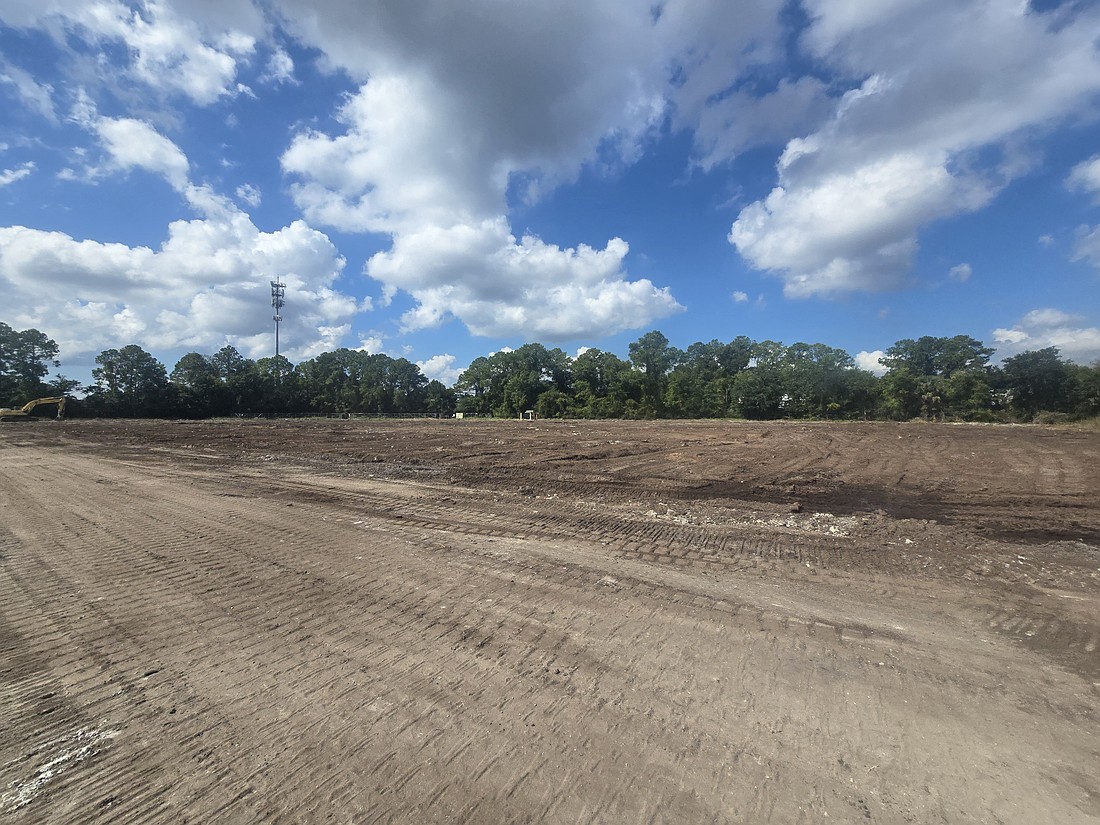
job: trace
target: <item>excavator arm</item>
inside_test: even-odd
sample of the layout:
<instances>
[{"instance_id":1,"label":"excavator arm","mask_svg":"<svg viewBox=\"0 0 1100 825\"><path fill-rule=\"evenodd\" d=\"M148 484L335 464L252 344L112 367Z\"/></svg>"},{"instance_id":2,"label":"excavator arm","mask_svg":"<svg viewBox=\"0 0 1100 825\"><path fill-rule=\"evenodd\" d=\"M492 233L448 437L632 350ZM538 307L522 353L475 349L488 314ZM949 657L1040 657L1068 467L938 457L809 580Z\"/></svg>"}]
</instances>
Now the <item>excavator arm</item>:
<instances>
[{"instance_id":1,"label":"excavator arm","mask_svg":"<svg viewBox=\"0 0 1100 825\"><path fill-rule=\"evenodd\" d=\"M9 408L0 408L0 419L10 419L14 418L25 417L36 407L43 404L57 404L57 418L60 419L64 417L64 413L67 401L67 397L47 397L33 400L27 403L22 407L17 409Z\"/></svg>"}]
</instances>

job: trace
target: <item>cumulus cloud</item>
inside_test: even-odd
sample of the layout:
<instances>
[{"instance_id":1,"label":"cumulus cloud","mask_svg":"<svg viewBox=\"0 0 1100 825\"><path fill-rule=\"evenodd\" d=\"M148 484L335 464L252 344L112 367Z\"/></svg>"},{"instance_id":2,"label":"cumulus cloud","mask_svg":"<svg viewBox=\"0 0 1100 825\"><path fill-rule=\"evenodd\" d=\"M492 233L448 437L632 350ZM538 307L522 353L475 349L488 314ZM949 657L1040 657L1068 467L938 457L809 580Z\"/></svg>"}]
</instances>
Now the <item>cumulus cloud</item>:
<instances>
[{"instance_id":1,"label":"cumulus cloud","mask_svg":"<svg viewBox=\"0 0 1100 825\"><path fill-rule=\"evenodd\" d=\"M393 248L369 259L366 272L372 277L405 290L417 300L417 306L402 316L406 331L437 326L452 317L460 318L475 335L506 336L518 334L549 341L600 336L643 325L651 319L683 310L667 289L658 289L649 280L628 281L623 278L623 261L629 248L623 240L613 238L602 251L584 245L566 250L528 235L517 241L504 219L500 218L472 226L460 224L446 229L431 226L396 236Z\"/></svg>"},{"instance_id":2,"label":"cumulus cloud","mask_svg":"<svg viewBox=\"0 0 1100 825\"><path fill-rule=\"evenodd\" d=\"M1040 308L1028 313L1011 327L994 329L993 333L998 356L1003 358L1023 352L1052 347L1057 347L1064 358L1080 363L1092 363L1100 359L1100 326L1086 326L1087 320L1085 316L1069 313L1053 308Z\"/></svg>"},{"instance_id":3,"label":"cumulus cloud","mask_svg":"<svg viewBox=\"0 0 1100 825\"><path fill-rule=\"evenodd\" d=\"M248 59L255 48L256 34L263 31L263 18L246 4L234 3L221 4L200 0L171 4L154 0L146 0L137 7L115 0L56 0L50 3L6 3L0 14L0 21L19 28L37 27L51 34L59 47L78 57L81 49L72 45L75 40L97 48L117 45L124 48L129 60L122 70L131 80L166 95L183 95L197 105L208 105L222 97L237 93L236 73L239 61ZM189 7L194 7L194 17L188 17Z\"/></svg>"},{"instance_id":4,"label":"cumulus cloud","mask_svg":"<svg viewBox=\"0 0 1100 825\"><path fill-rule=\"evenodd\" d=\"M744 303L748 301L749 297L747 293L743 291L734 291L731 296L732 300L736 303Z\"/></svg>"},{"instance_id":5,"label":"cumulus cloud","mask_svg":"<svg viewBox=\"0 0 1100 825\"><path fill-rule=\"evenodd\" d=\"M185 189L188 181L189 164L185 155L173 142L142 121L130 118L113 118L99 117L94 124L94 129L109 156L111 170L126 171L137 168L161 175L177 190Z\"/></svg>"},{"instance_id":6,"label":"cumulus cloud","mask_svg":"<svg viewBox=\"0 0 1100 825\"><path fill-rule=\"evenodd\" d=\"M455 383L463 370L455 366L456 358L453 354L439 354L422 361L415 362L422 372L429 380L437 380L449 387Z\"/></svg>"},{"instance_id":7,"label":"cumulus cloud","mask_svg":"<svg viewBox=\"0 0 1100 825\"><path fill-rule=\"evenodd\" d=\"M272 354L274 333L269 302L269 281L278 278L288 286L281 337L286 355L304 359L339 346L351 329L350 319L371 307L332 288L346 263L328 237L299 220L275 231L262 232L243 211L209 185L190 181L191 164L182 149L142 119L101 116L90 96L80 92L70 119L96 138L99 152L78 150L84 168L61 176L95 182L111 174L142 170L165 179L197 217L171 222L160 248L80 240L62 232L38 230L19 225L0 228L0 286L11 323L40 328L56 340L67 360L130 341L154 350L189 348L212 351L228 341L253 358ZM236 190L240 200L258 204L260 191L246 184ZM4 175L14 180L34 168L27 166Z\"/></svg>"},{"instance_id":8,"label":"cumulus cloud","mask_svg":"<svg viewBox=\"0 0 1100 825\"><path fill-rule=\"evenodd\" d=\"M867 371L879 376L883 375L887 372L887 368L880 362L885 355L884 351L880 350L873 351L860 351L854 356L855 366L859 369Z\"/></svg>"},{"instance_id":9,"label":"cumulus cloud","mask_svg":"<svg viewBox=\"0 0 1100 825\"><path fill-rule=\"evenodd\" d=\"M1100 197L1100 155L1095 155L1073 167L1066 181L1067 186L1072 190L1081 191L1088 193L1095 197Z\"/></svg>"},{"instance_id":10,"label":"cumulus cloud","mask_svg":"<svg viewBox=\"0 0 1100 825\"><path fill-rule=\"evenodd\" d=\"M661 55L648 9L619 3L513 6L481 1L464 5L461 14L444 1L379 8L333 26L336 16L301 15L301 2L281 0L293 31L364 83L336 113L342 132L305 131L297 135L281 159L296 203L310 222L351 232L387 233L393 248L370 259L365 272L382 283L384 296L403 289L418 303L402 318L405 330L434 326L456 317L477 335L521 335L559 341L642 326L682 309L668 291L645 279L631 280L626 265L627 244L611 238L604 249L563 249L528 236L517 239L508 224L509 192L529 197L572 178L607 146L614 157L629 158L663 112Z\"/></svg>"},{"instance_id":11,"label":"cumulus cloud","mask_svg":"<svg viewBox=\"0 0 1100 825\"><path fill-rule=\"evenodd\" d=\"M194 204L206 203L219 210L202 219L174 221L169 227L167 240L157 249L75 239L61 232L49 232L18 226L0 228L0 282L14 325L38 327L57 340L66 359L131 342L153 349L193 348L209 352L229 341L254 358L271 354L274 336L270 316L268 281L279 276L287 285L287 308L281 336L287 355L301 358L338 346L358 308L354 299L331 288L345 263L327 237L299 220L274 232L261 232L247 217L206 190L191 188Z\"/></svg>"},{"instance_id":12,"label":"cumulus cloud","mask_svg":"<svg viewBox=\"0 0 1100 825\"><path fill-rule=\"evenodd\" d=\"M384 335L372 330L368 333L360 335L360 342L357 350L365 352L370 355L381 354L385 351Z\"/></svg>"},{"instance_id":13,"label":"cumulus cloud","mask_svg":"<svg viewBox=\"0 0 1100 825\"><path fill-rule=\"evenodd\" d=\"M983 207L1030 162L1012 147L1020 135L1070 116L1100 91L1100 59L1093 39L1100 18L1095 10L1083 10L1072 25L1057 25L1020 3L959 4L953 0L896 0L886 3L862 4L809 0L804 4L813 21L802 42L811 53L843 75L865 78L836 102L832 118L811 134L790 140L778 163L779 183L767 197L744 208L728 237L749 264L782 277L787 295L795 297L890 289L904 284L918 249L918 230L932 221Z\"/></svg>"}]
</instances>

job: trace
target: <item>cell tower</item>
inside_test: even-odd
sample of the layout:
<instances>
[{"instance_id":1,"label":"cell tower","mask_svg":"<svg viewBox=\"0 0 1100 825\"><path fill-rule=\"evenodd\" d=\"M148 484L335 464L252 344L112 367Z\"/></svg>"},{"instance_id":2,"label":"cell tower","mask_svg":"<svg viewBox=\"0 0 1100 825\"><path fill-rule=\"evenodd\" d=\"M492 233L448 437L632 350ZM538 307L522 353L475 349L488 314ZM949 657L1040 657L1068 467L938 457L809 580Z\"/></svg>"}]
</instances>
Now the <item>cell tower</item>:
<instances>
[{"instance_id":1,"label":"cell tower","mask_svg":"<svg viewBox=\"0 0 1100 825\"><path fill-rule=\"evenodd\" d=\"M281 314L281 310L285 303L284 298L286 285L278 280L270 281L271 291L271 304L274 309L273 319L275 323L275 357L277 363L279 355L279 325L282 319Z\"/></svg>"}]
</instances>

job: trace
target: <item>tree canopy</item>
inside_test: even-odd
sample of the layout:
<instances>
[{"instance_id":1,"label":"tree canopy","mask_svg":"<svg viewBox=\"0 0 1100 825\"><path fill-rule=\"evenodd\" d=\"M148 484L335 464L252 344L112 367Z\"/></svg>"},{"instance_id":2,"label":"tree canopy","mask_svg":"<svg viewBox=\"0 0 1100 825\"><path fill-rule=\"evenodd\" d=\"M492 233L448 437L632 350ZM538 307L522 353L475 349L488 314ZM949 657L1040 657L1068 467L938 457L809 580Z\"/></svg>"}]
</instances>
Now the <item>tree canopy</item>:
<instances>
[{"instance_id":1,"label":"tree canopy","mask_svg":"<svg viewBox=\"0 0 1100 825\"><path fill-rule=\"evenodd\" d=\"M409 360L343 348L294 364L284 357L251 360L229 345L212 354L186 352L169 372L153 355L133 344L99 353L86 396L72 409L75 414L140 417L163 416L198 418L229 415L453 415L516 417L531 409L543 418L746 418L1032 420L1043 416L1084 417L1100 414L1100 364L1085 366L1066 361L1055 347L1014 354L998 366L989 363L994 351L968 335L901 339L884 352L882 377L858 368L848 352L821 343L754 341L745 336L694 343L683 350L673 347L663 334L653 329L628 346L628 359L595 348L573 356L535 342L475 359L451 388L428 378ZM47 382L49 368L58 366L58 345L38 330L18 331L0 322L0 403L16 407L35 397L80 391L77 383L60 376Z\"/></svg>"},{"instance_id":2,"label":"tree canopy","mask_svg":"<svg viewBox=\"0 0 1100 825\"><path fill-rule=\"evenodd\" d=\"M57 358L59 351L58 345L37 329L16 330L4 323L0 323L0 402L9 406L21 406L28 399L53 394L54 387L44 382L50 368L60 366Z\"/></svg>"}]
</instances>

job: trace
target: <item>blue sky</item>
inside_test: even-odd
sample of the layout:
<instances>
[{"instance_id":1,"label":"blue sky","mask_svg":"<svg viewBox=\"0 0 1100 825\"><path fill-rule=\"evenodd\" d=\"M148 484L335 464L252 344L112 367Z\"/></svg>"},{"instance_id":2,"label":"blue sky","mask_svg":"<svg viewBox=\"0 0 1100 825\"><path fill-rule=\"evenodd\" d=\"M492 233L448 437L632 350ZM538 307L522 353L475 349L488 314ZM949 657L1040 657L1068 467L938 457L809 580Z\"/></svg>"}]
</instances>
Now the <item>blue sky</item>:
<instances>
[{"instance_id":1,"label":"blue sky","mask_svg":"<svg viewBox=\"0 0 1100 825\"><path fill-rule=\"evenodd\" d=\"M288 283L280 343L295 362L343 345L408 358L448 384L477 356L535 341L568 351L593 346L619 353L649 329L660 329L678 347L715 338L819 342L847 349L865 368L899 338L966 333L996 348L998 357L1051 345L1082 364L1100 359L1100 10L1095 3L1005 0L787 0L783 2L586 0L582 2L249 0L4 0L0 22L0 320L17 328L38 327L60 343L63 374L87 381L98 351L137 342L171 367L185 351L212 353L228 342L254 359L273 352L269 280Z\"/></svg>"}]
</instances>

